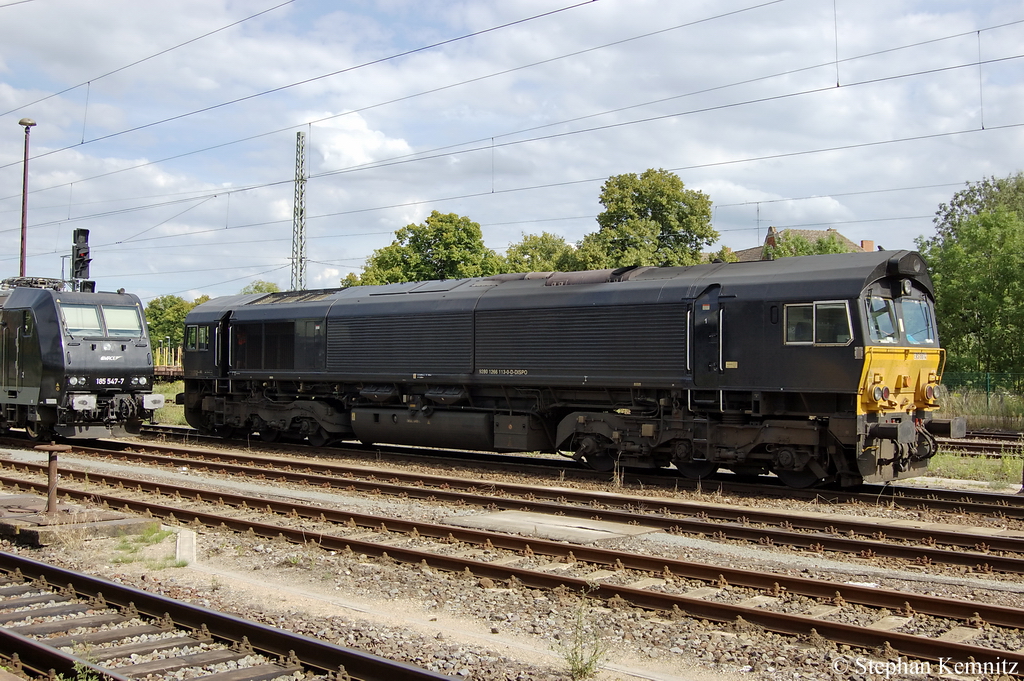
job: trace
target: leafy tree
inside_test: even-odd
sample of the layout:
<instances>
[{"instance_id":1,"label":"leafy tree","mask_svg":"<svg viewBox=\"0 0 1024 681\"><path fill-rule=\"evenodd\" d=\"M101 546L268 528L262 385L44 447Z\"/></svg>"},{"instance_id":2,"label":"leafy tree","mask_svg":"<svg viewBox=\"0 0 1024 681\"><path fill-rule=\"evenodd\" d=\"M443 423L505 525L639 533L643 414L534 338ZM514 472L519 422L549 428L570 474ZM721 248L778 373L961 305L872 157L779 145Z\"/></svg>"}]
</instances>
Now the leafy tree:
<instances>
[{"instance_id":1,"label":"leafy tree","mask_svg":"<svg viewBox=\"0 0 1024 681\"><path fill-rule=\"evenodd\" d=\"M156 344L165 339L170 338L168 345L175 347L182 344L184 320L193 305L176 295L165 295L153 299L146 305L145 312L149 334L152 342Z\"/></svg>"},{"instance_id":2,"label":"leafy tree","mask_svg":"<svg viewBox=\"0 0 1024 681\"><path fill-rule=\"evenodd\" d=\"M1024 173L1019 173L1003 178L990 177L975 183L968 182L966 189L956 192L948 204L941 203L933 221L936 225L938 236L946 238L954 235L957 228L963 221L984 212L993 212L1001 208L1024 217Z\"/></svg>"},{"instance_id":3,"label":"leafy tree","mask_svg":"<svg viewBox=\"0 0 1024 681\"><path fill-rule=\"evenodd\" d=\"M1024 324L1024 215L1003 208L971 215L964 212L940 229L938 235L930 239L919 238L916 245L929 264L936 291L936 311L940 335L949 357L948 369L970 371L1019 372L1024 370L1024 356L1020 341ZM940 214L949 207L943 205Z\"/></svg>"},{"instance_id":4,"label":"leafy tree","mask_svg":"<svg viewBox=\"0 0 1024 681\"><path fill-rule=\"evenodd\" d=\"M485 276L498 273L502 270L502 258L484 245L480 225L465 217L433 211L423 224L411 224L398 230L392 245L373 251L359 280L363 284L379 284Z\"/></svg>"},{"instance_id":5,"label":"leafy tree","mask_svg":"<svg viewBox=\"0 0 1024 681\"><path fill-rule=\"evenodd\" d=\"M210 296L204 294L189 302L175 295L166 295L152 299L145 307L145 314L150 337L153 344L159 346L159 342L169 338L168 347L179 347L183 341L185 316L195 307L210 300Z\"/></svg>"},{"instance_id":6,"label":"leafy tree","mask_svg":"<svg viewBox=\"0 0 1024 681\"><path fill-rule=\"evenodd\" d=\"M775 245L769 244L765 246L766 256L772 259L795 256L854 252L861 249L855 249L843 241L836 232L831 231L824 237L813 241L798 233L788 230L784 230L775 237Z\"/></svg>"},{"instance_id":7,"label":"leafy tree","mask_svg":"<svg viewBox=\"0 0 1024 681\"><path fill-rule=\"evenodd\" d=\"M580 270L612 268L636 265L665 265L660 247L661 228L655 221L647 219L637 219L621 225L610 227L585 235L569 258L570 270ZM686 257L683 262L673 262L670 264L694 264L699 261L699 253L697 258Z\"/></svg>"},{"instance_id":8,"label":"leafy tree","mask_svg":"<svg viewBox=\"0 0 1024 681\"><path fill-rule=\"evenodd\" d=\"M539 235L525 235L520 243L510 245L505 256L504 271L509 272L532 272L565 271L572 256L572 248L562 237L544 232Z\"/></svg>"},{"instance_id":9,"label":"leafy tree","mask_svg":"<svg viewBox=\"0 0 1024 681\"><path fill-rule=\"evenodd\" d=\"M678 175L661 169L648 169L638 176L632 173L610 177L603 185L599 199L605 209L597 218L600 231L585 236L577 250L577 269L642 265L669 266L695 264L701 261L701 249L713 243L720 235L711 227L711 201L707 195L699 191L686 189Z\"/></svg>"},{"instance_id":10,"label":"leafy tree","mask_svg":"<svg viewBox=\"0 0 1024 681\"><path fill-rule=\"evenodd\" d=\"M723 246L720 250L714 253L707 254L706 258L707 262L714 262L718 261L727 262L736 262L740 259L729 246Z\"/></svg>"},{"instance_id":11,"label":"leafy tree","mask_svg":"<svg viewBox=\"0 0 1024 681\"><path fill-rule=\"evenodd\" d=\"M254 280L241 289L240 294L246 294L269 293L280 292L279 286L275 283L262 280Z\"/></svg>"},{"instance_id":12,"label":"leafy tree","mask_svg":"<svg viewBox=\"0 0 1024 681\"><path fill-rule=\"evenodd\" d=\"M947 368L953 370L980 371L1024 371L1024 356L1020 348L1020 337L1024 329L1024 272L1020 266L1024 251L1024 172L1003 178L992 177L968 184L966 188L955 193L949 202L940 204L935 217L936 235L930 239L919 238L916 245L928 262L936 289L936 304L940 335L948 354Z\"/></svg>"}]
</instances>

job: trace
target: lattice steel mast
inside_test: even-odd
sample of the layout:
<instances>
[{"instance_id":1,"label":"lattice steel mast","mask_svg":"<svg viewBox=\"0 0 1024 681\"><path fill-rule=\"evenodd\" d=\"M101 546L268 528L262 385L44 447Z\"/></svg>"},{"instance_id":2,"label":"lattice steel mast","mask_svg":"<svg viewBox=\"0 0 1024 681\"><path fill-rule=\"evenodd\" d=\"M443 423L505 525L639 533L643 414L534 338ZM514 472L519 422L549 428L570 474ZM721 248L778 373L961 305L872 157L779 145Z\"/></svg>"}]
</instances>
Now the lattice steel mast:
<instances>
[{"instance_id":1,"label":"lattice steel mast","mask_svg":"<svg viewBox=\"0 0 1024 681\"><path fill-rule=\"evenodd\" d=\"M297 135L294 203L293 218L291 290L306 290L306 276L305 197L306 172L305 149L305 133L300 131Z\"/></svg>"}]
</instances>

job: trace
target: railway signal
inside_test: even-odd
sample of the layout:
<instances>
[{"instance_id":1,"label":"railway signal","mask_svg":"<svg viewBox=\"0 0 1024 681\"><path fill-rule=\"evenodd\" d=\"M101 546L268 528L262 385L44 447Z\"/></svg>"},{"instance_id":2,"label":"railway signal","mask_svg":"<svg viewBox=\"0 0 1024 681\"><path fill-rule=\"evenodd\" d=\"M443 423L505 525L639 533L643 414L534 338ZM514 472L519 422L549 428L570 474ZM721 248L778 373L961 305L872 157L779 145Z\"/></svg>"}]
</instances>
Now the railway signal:
<instances>
[{"instance_id":1,"label":"railway signal","mask_svg":"<svg viewBox=\"0 0 1024 681\"><path fill-rule=\"evenodd\" d=\"M71 279L82 282L81 286L83 290L92 290L92 282L86 282L81 280L89 279L91 258L88 242L89 229L75 229L73 233L72 259L71 266Z\"/></svg>"}]
</instances>

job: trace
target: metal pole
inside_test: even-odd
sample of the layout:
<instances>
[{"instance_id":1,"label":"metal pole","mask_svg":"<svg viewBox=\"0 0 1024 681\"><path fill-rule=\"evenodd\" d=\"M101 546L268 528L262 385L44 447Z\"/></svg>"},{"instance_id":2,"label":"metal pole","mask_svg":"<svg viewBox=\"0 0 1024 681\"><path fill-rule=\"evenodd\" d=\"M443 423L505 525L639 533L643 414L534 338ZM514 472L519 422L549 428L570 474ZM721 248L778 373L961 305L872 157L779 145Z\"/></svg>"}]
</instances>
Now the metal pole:
<instances>
[{"instance_id":1,"label":"metal pole","mask_svg":"<svg viewBox=\"0 0 1024 681\"><path fill-rule=\"evenodd\" d=\"M19 125L24 126L25 132L24 150L23 171L23 189L21 223L20 277L26 277L27 243L27 208L29 147L30 129L37 124L32 119L24 118L19 121Z\"/></svg>"},{"instance_id":2,"label":"metal pole","mask_svg":"<svg viewBox=\"0 0 1024 681\"><path fill-rule=\"evenodd\" d=\"M47 499L46 514L51 515L57 512L57 492L58 470L58 462L57 451L51 450L48 453L48 494Z\"/></svg>"}]
</instances>

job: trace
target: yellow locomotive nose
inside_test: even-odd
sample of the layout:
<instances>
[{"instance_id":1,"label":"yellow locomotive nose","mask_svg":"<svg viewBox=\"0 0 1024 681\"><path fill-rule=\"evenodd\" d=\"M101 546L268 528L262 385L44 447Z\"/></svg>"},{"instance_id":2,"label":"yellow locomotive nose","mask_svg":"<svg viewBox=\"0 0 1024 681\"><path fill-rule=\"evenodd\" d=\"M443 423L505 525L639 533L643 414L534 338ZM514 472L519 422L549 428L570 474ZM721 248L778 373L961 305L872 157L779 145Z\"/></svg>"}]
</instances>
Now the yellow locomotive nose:
<instances>
[{"instance_id":1,"label":"yellow locomotive nose","mask_svg":"<svg viewBox=\"0 0 1024 681\"><path fill-rule=\"evenodd\" d=\"M868 347L864 350L864 365L858 406L860 414L895 412L914 413L918 411L929 411L938 409L937 386L944 360L944 350L927 348Z\"/></svg>"}]
</instances>

